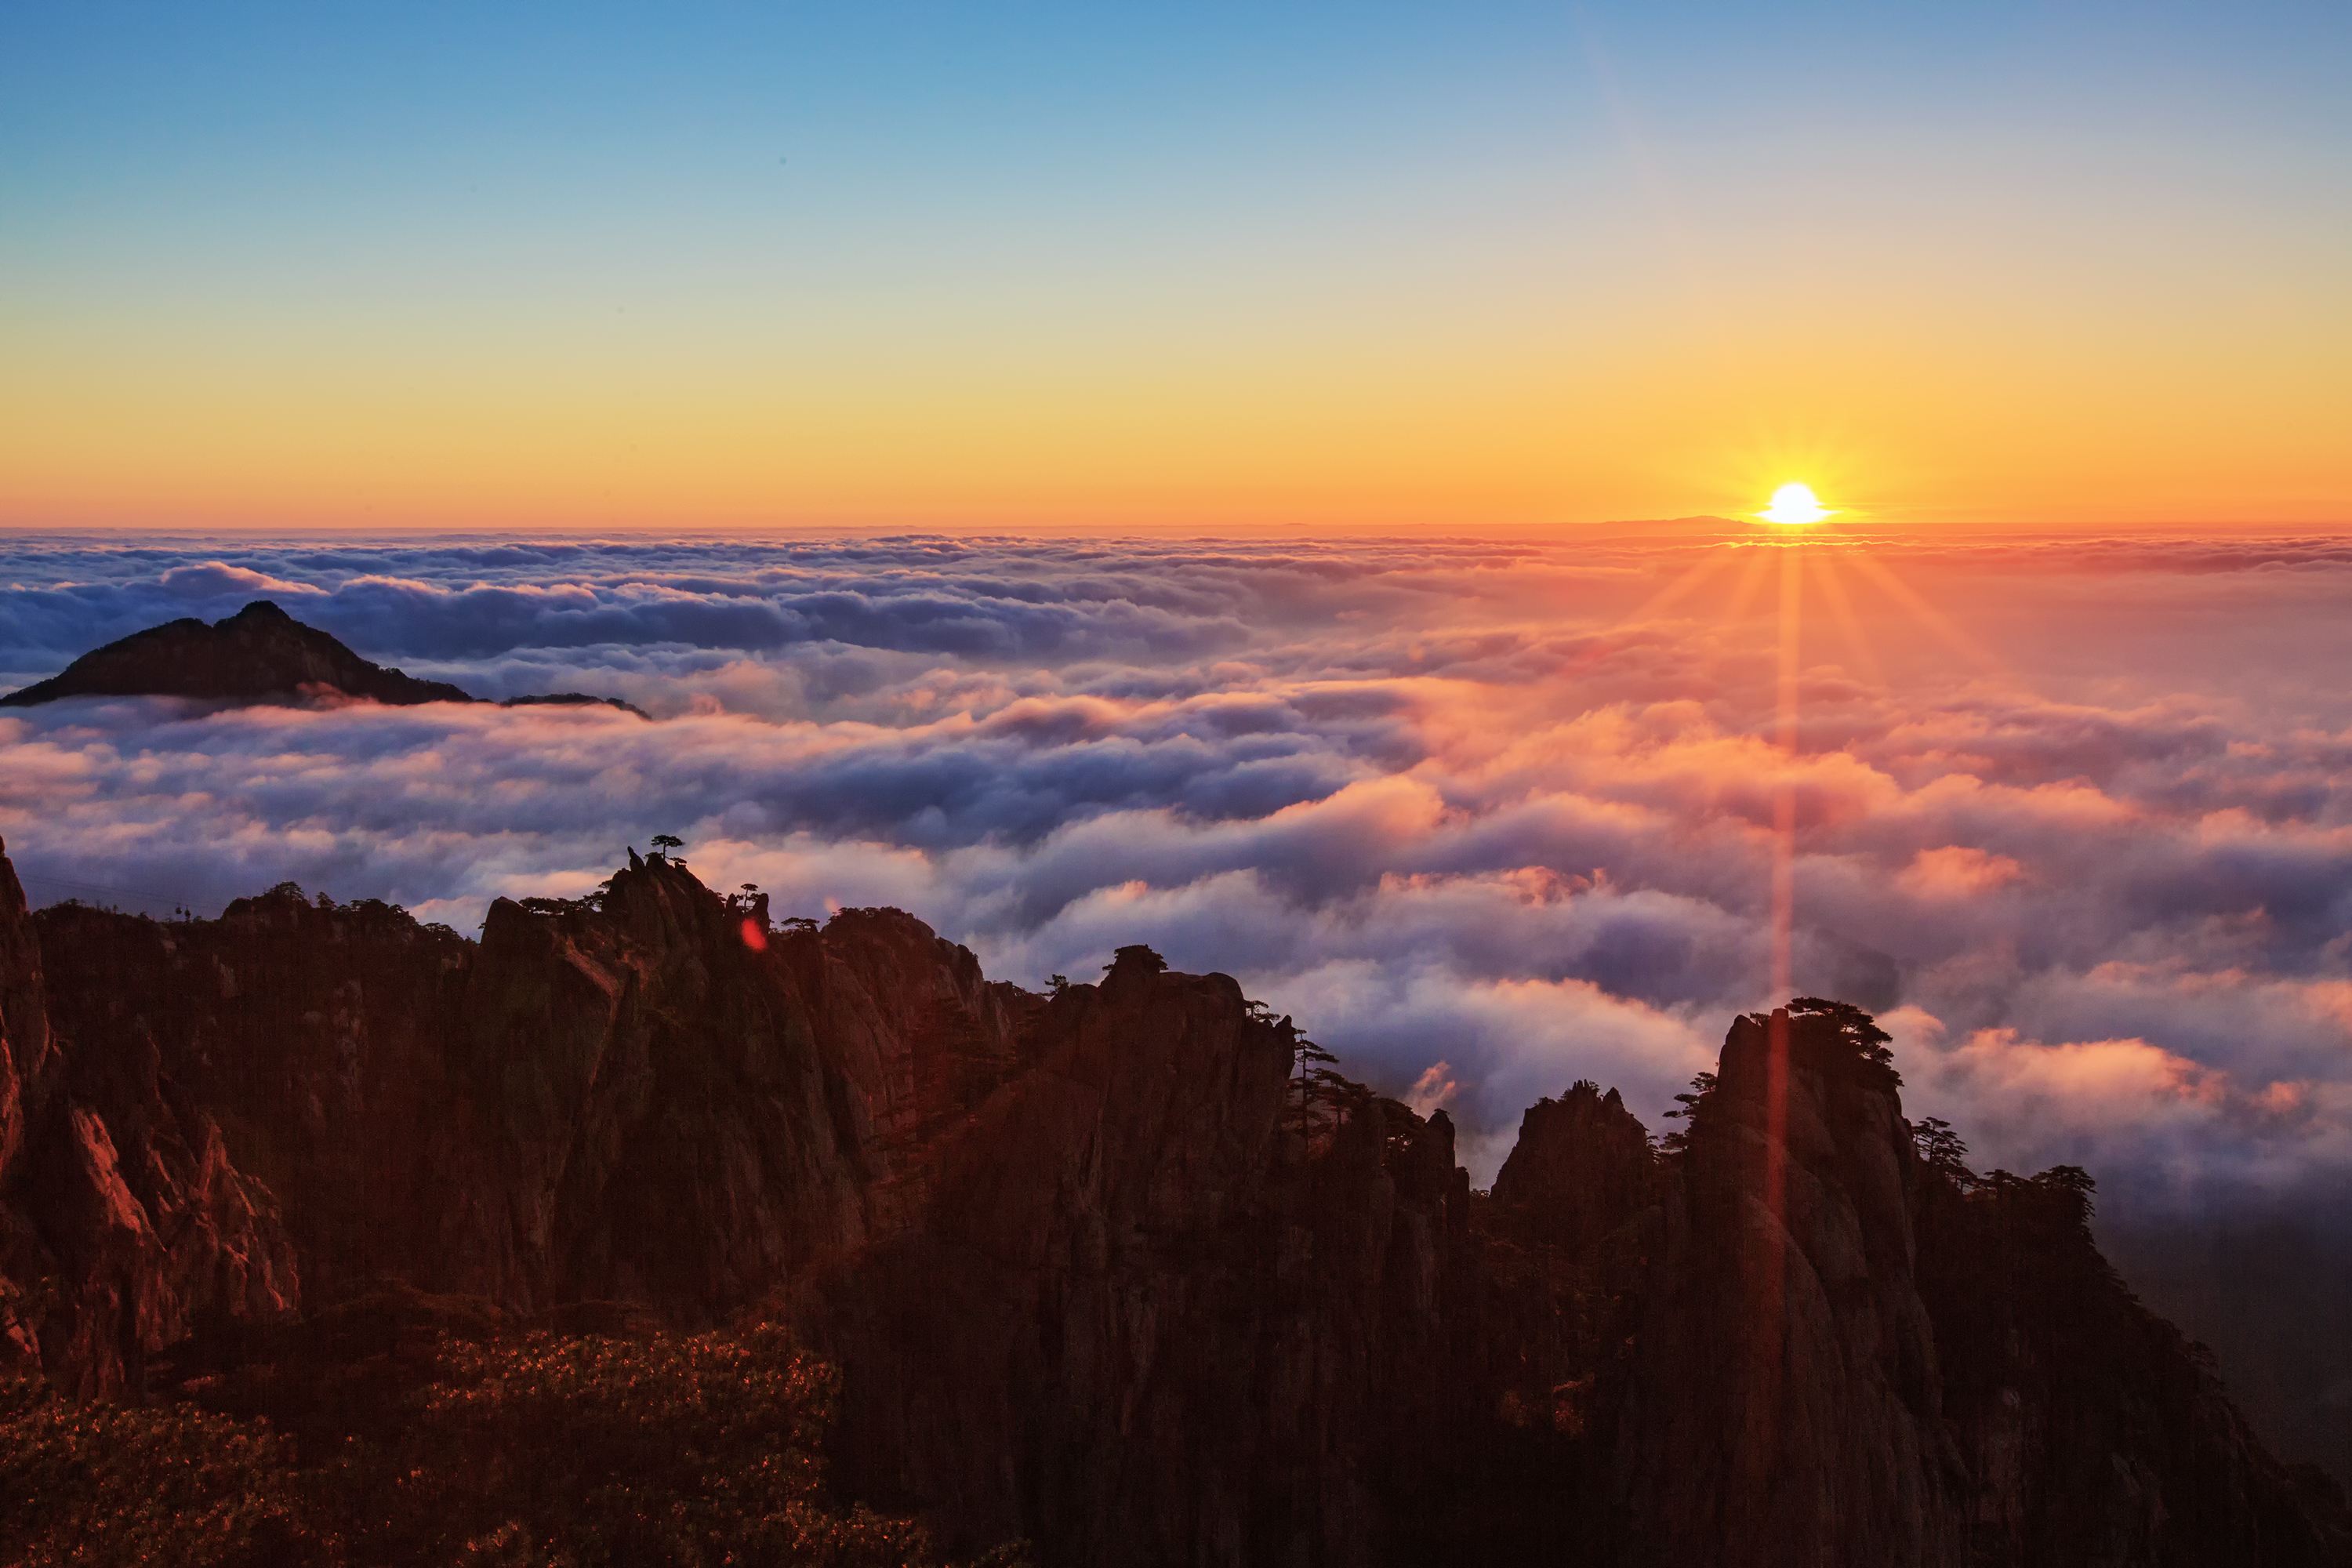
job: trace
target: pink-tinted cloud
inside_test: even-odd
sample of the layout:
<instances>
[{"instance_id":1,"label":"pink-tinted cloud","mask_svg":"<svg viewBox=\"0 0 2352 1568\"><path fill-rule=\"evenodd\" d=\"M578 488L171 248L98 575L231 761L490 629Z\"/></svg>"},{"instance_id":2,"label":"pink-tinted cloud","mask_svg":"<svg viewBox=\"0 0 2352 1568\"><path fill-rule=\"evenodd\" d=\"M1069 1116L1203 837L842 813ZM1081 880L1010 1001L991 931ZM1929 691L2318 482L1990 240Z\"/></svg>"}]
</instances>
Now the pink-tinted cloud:
<instances>
[{"instance_id":1,"label":"pink-tinted cloud","mask_svg":"<svg viewBox=\"0 0 2352 1568\"><path fill-rule=\"evenodd\" d=\"M2019 879L2024 871L2017 859L1968 846L1942 846L1918 850L1897 879L1905 889L1920 898L1931 900L1970 899L1995 890Z\"/></svg>"}]
</instances>

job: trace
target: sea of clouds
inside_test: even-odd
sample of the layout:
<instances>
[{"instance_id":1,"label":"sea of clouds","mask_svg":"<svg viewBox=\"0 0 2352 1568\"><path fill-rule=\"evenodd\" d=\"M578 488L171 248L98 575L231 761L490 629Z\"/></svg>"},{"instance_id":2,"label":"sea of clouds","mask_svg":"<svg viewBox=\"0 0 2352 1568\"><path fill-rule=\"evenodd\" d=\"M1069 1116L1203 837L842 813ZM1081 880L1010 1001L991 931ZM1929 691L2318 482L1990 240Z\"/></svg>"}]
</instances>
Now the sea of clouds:
<instances>
[{"instance_id":1,"label":"sea of clouds","mask_svg":"<svg viewBox=\"0 0 2352 1568\"><path fill-rule=\"evenodd\" d=\"M0 830L33 895L203 912L284 879L471 929L495 896L585 891L655 833L677 832L706 881L768 889L779 915L884 902L912 910L1016 982L1095 975L1116 944L1149 942L1181 968L1227 971L1381 1088L1454 1114L1475 1176L1489 1179L1529 1101L1585 1076L1619 1086L1653 1127L1738 1011L1768 1004L1775 795L1796 799L1794 985L1875 1008L1894 1032L1910 1111L1954 1121L1988 1166L2079 1163L2142 1209L2342 1191L2352 1147L2352 540L1851 534L1808 541L1798 560L1798 747L1774 744L1786 550L1748 532L1693 524L1561 540L620 539L16 537L0 543L0 689L48 675L87 648L173 616L216 618L265 596L377 659L494 696L569 689L623 697L648 712L448 706L215 710L163 700L67 701L0 716Z\"/></svg>"}]
</instances>

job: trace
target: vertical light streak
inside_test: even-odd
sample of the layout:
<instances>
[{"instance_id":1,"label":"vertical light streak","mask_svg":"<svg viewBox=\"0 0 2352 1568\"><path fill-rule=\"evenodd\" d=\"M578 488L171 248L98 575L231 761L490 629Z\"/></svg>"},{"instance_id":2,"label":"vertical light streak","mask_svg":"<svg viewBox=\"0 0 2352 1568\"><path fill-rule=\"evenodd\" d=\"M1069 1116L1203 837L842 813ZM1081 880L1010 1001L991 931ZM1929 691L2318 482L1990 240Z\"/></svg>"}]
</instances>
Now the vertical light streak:
<instances>
[{"instance_id":1,"label":"vertical light streak","mask_svg":"<svg viewBox=\"0 0 2352 1568\"><path fill-rule=\"evenodd\" d=\"M1774 797L1775 831L1772 876L1772 955L1771 994L1776 1003L1788 998L1792 977L1793 863L1795 808L1793 763L1797 753L1802 547L1793 543L1780 547L1776 742L1781 753Z\"/></svg>"},{"instance_id":2,"label":"vertical light streak","mask_svg":"<svg viewBox=\"0 0 2352 1568\"><path fill-rule=\"evenodd\" d=\"M1796 816L1795 767L1798 742L1802 563L1801 546L1793 542L1780 547L1776 743L1780 751L1775 788L1771 902L1771 1008L1768 1028L1764 1198L1776 1225L1765 1259L1760 1327L1763 1334L1764 1408L1771 1435L1777 1436L1786 1320L1786 1135L1790 1051L1790 1019L1785 1005L1792 991L1793 882Z\"/></svg>"}]
</instances>

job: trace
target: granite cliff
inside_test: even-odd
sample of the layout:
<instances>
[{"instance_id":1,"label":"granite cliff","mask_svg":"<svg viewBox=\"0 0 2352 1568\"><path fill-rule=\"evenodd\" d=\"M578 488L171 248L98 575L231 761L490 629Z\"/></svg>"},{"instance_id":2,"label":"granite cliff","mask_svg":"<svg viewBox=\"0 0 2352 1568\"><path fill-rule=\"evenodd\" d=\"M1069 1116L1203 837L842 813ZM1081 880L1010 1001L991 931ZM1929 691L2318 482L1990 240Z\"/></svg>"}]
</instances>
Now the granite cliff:
<instances>
[{"instance_id":1,"label":"granite cliff","mask_svg":"<svg viewBox=\"0 0 2352 1568\"><path fill-rule=\"evenodd\" d=\"M1025 1536L1043 1563L2153 1564L2352 1562L2341 1494L2266 1454L2196 1348L2139 1306L2095 1248L2082 1173L1977 1176L1948 1130L1907 1122L1883 1037L1858 1010L1811 999L1740 1021L1664 1144L1594 1084L1533 1106L1491 1194L1470 1189L1448 1123L1350 1084L1226 977L1171 973L1148 949L1122 949L1099 982L1038 995L984 980L972 955L895 910L776 923L756 894L721 899L674 858L635 857L595 898L497 903L476 942L378 904L334 905L286 888L234 904L217 920L163 922L69 905L31 912L0 858L0 1355L79 1396L170 1409L237 1397L307 1441L331 1441L331 1418L268 1403L419 1334L437 1345L493 1321L593 1339L710 1329L756 1306L839 1372L829 1449L837 1486L970 1552Z\"/></svg>"}]
</instances>

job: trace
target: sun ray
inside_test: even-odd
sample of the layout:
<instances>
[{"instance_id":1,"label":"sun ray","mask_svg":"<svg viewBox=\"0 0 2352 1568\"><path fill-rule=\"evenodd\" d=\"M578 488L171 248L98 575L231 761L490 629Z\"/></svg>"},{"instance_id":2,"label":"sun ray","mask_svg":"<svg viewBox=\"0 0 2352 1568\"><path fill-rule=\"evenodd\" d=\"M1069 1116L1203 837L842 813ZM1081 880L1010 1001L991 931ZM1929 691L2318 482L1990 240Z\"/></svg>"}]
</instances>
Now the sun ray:
<instances>
[{"instance_id":1,"label":"sun ray","mask_svg":"<svg viewBox=\"0 0 2352 1568\"><path fill-rule=\"evenodd\" d=\"M1950 647L1992 673L2008 674L2007 668L2000 659L1969 636L1928 600L1897 576L1887 565L1858 552L1849 557L1853 563L1902 605Z\"/></svg>"},{"instance_id":2,"label":"sun ray","mask_svg":"<svg viewBox=\"0 0 2352 1568\"><path fill-rule=\"evenodd\" d=\"M1772 897L1772 985L1775 1000L1786 999L1792 981L1793 866L1795 815L1794 786L1790 767L1798 752L1801 606L1801 552L1793 549L1783 552L1780 586L1776 720L1776 743L1780 752L1780 776L1775 790L1775 836Z\"/></svg>"},{"instance_id":3,"label":"sun ray","mask_svg":"<svg viewBox=\"0 0 2352 1568\"><path fill-rule=\"evenodd\" d=\"M1695 590L1724 564L1729 553L1718 547L1710 546L1705 550L1698 561L1674 581L1622 618L1621 624L1633 625L1662 612Z\"/></svg>"},{"instance_id":4,"label":"sun ray","mask_svg":"<svg viewBox=\"0 0 2352 1568\"><path fill-rule=\"evenodd\" d=\"M1746 569L1736 583L1722 612L1723 620L1727 624L1737 623L1743 618L1761 588L1774 552L1764 548L1751 550Z\"/></svg>"},{"instance_id":5,"label":"sun ray","mask_svg":"<svg viewBox=\"0 0 2352 1568\"><path fill-rule=\"evenodd\" d=\"M1612 635L1632 628L1662 613L1702 585L1729 559L1731 553L1718 547L1707 547L1694 564L1648 599L1597 634L1592 644L1561 668L1561 675L1575 675L1624 645Z\"/></svg>"},{"instance_id":6,"label":"sun ray","mask_svg":"<svg viewBox=\"0 0 2352 1568\"><path fill-rule=\"evenodd\" d=\"M1776 745L1780 753L1775 787L1771 889L1771 983L1766 1081L1765 1202L1776 1219L1785 1215L1787 1176L1786 1122L1790 1067L1787 1014L1781 1010L1793 994L1793 923L1796 809L1794 764L1799 749L1803 549L1793 544L1780 551L1778 631ZM1768 1321L1776 1338L1780 1325L1786 1259L1777 1248L1769 1258L1766 1293Z\"/></svg>"},{"instance_id":7,"label":"sun ray","mask_svg":"<svg viewBox=\"0 0 2352 1568\"><path fill-rule=\"evenodd\" d=\"M1833 555L1817 552L1809 563L1813 580L1820 584L1824 601L1864 678L1873 686L1883 690L1887 685L1884 670L1854 609Z\"/></svg>"}]
</instances>

